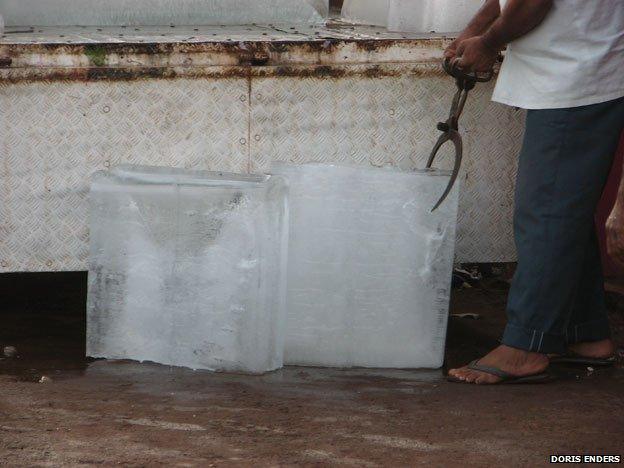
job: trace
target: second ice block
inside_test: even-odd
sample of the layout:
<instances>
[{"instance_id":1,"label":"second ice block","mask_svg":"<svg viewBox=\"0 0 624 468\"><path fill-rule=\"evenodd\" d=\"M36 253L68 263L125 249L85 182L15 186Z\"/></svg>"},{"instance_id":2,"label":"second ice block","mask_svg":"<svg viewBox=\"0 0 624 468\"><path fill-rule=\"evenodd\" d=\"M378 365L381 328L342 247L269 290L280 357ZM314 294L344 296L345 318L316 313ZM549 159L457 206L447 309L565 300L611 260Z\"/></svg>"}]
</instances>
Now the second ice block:
<instances>
[{"instance_id":1,"label":"second ice block","mask_svg":"<svg viewBox=\"0 0 624 468\"><path fill-rule=\"evenodd\" d=\"M88 303L87 354L94 357L123 358L212 370L260 373L281 367L283 363L283 319L285 295L285 270L287 239L287 188L281 177L215 173L164 168L136 167L129 166L94 174L91 191L91 243Z\"/></svg>"},{"instance_id":2,"label":"second ice block","mask_svg":"<svg viewBox=\"0 0 624 468\"><path fill-rule=\"evenodd\" d=\"M447 171L405 172L390 169L345 167L317 164L298 166L276 164L272 172L286 176L290 186L290 229L285 364L346 367L437 368L443 361L454 248L457 207L457 187L442 205L432 214L431 210L450 180Z\"/></svg>"}]
</instances>

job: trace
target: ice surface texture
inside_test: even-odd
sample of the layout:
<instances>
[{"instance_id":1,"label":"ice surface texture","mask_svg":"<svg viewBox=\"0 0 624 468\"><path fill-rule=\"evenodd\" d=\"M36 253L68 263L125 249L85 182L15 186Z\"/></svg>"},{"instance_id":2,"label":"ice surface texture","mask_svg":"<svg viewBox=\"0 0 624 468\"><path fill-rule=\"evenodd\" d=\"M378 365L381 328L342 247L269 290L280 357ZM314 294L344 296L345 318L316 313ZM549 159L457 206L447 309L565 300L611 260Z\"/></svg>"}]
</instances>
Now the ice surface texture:
<instances>
[{"instance_id":1,"label":"ice surface texture","mask_svg":"<svg viewBox=\"0 0 624 468\"><path fill-rule=\"evenodd\" d=\"M89 0L0 0L0 10L9 26L117 26L196 25L231 25L292 22L297 23L322 23L328 12L328 0Z\"/></svg>"},{"instance_id":2,"label":"ice surface texture","mask_svg":"<svg viewBox=\"0 0 624 468\"><path fill-rule=\"evenodd\" d=\"M95 357L126 358L194 368L237 372L262 373L282 366L286 254L288 234L287 186L280 177L244 175L188 171L175 169L126 166L94 174L91 188L90 257L87 340L87 355Z\"/></svg>"},{"instance_id":3,"label":"ice surface texture","mask_svg":"<svg viewBox=\"0 0 624 468\"><path fill-rule=\"evenodd\" d=\"M285 364L348 367L355 366L400 368L441 367L443 359L454 248L458 193L457 186L439 209L431 214L431 210L450 179L447 172L402 172L390 169L341 167L325 165L274 165L272 172L286 177L290 187L290 227Z\"/></svg>"},{"instance_id":4,"label":"ice surface texture","mask_svg":"<svg viewBox=\"0 0 624 468\"><path fill-rule=\"evenodd\" d=\"M372 24L387 27L389 31L427 33L432 32L454 32L463 30L469 21L483 4L483 0L344 0L342 14L343 18L358 23Z\"/></svg>"}]
</instances>

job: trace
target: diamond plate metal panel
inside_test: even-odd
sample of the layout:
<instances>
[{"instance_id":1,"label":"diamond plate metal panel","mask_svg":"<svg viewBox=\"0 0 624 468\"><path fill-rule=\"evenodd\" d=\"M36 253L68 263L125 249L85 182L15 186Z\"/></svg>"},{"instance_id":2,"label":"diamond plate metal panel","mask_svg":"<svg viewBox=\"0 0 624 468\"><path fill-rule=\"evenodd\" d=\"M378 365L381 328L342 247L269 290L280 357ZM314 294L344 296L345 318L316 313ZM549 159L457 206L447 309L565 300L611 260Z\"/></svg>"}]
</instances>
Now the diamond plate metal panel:
<instances>
[{"instance_id":1,"label":"diamond plate metal panel","mask_svg":"<svg viewBox=\"0 0 624 468\"><path fill-rule=\"evenodd\" d=\"M0 83L0 271L86 270L88 234L86 200L90 174L95 170L121 163L148 164L244 172L266 170L272 159L299 163L313 161L379 165L394 164L404 168L422 167L437 136L436 121L446 118L454 86L452 80L435 74L412 75L400 67L390 76L347 75L336 77L268 77L77 82L72 81ZM480 85L472 92L461 123L466 146L458 231L457 261L509 261L515 258L511 228L512 195L524 113L490 102L491 85Z\"/></svg>"},{"instance_id":2,"label":"diamond plate metal panel","mask_svg":"<svg viewBox=\"0 0 624 468\"><path fill-rule=\"evenodd\" d=\"M251 157L252 171L266 170L271 159L299 163L315 161L379 165L392 164L405 168L422 168L437 137L436 123L446 118L452 94L455 90L453 81L445 77L429 76L418 78L406 76L377 78L359 77L336 79L257 79L252 82ZM512 206L514 181L523 127L523 113L490 101L492 84L477 87L472 93L461 122L465 136L465 160L463 166L457 248L457 261L510 261L515 259L512 232Z\"/></svg>"},{"instance_id":3,"label":"diamond plate metal panel","mask_svg":"<svg viewBox=\"0 0 624 468\"><path fill-rule=\"evenodd\" d=\"M87 227L87 199L90 174L96 170L120 163L163 165L213 170L248 171L249 153L247 141L249 108L247 80L242 79L224 79L208 82L201 80L148 80L106 83L64 82L0 85L0 271L86 270L88 236Z\"/></svg>"}]
</instances>

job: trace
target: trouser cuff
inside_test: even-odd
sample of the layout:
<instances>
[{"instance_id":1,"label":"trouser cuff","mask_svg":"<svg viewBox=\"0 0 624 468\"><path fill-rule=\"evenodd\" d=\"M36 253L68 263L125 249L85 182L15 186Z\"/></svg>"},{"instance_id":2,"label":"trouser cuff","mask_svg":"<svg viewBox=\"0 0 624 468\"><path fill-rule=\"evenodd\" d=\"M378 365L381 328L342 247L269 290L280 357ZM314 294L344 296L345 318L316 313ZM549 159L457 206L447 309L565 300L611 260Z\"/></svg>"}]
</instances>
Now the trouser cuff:
<instances>
[{"instance_id":1,"label":"trouser cuff","mask_svg":"<svg viewBox=\"0 0 624 468\"><path fill-rule=\"evenodd\" d=\"M587 342L598 341L610 338L611 334L609 323L607 319L603 319L586 322L569 327L566 332L565 337L566 343L570 344L582 342Z\"/></svg>"},{"instance_id":2,"label":"trouser cuff","mask_svg":"<svg viewBox=\"0 0 624 468\"><path fill-rule=\"evenodd\" d=\"M566 349L564 335L558 335L550 334L534 329L528 329L507 323L501 342L505 345L519 349L545 354L553 354L564 353Z\"/></svg>"}]
</instances>

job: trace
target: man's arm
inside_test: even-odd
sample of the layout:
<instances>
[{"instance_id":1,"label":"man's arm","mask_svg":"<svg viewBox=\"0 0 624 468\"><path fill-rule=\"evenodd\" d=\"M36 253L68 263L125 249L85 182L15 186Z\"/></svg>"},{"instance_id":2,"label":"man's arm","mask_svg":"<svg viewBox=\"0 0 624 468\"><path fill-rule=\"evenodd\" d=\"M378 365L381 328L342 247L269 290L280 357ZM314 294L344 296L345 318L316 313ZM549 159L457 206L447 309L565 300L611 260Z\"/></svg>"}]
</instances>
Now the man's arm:
<instances>
[{"instance_id":1,"label":"man's arm","mask_svg":"<svg viewBox=\"0 0 624 468\"><path fill-rule=\"evenodd\" d=\"M607 241L607 249L610 256L620 264L624 266L624 172L623 172L615 205L606 223Z\"/></svg>"},{"instance_id":2,"label":"man's arm","mask_svg":"<svg viewBox=\"0 0 624 468\"><path fill-rule=\"evenodd\" d=\"M499 52L510 42L525 35L541 24L553 6L553 0L509 0L497 19L491 24L483 34L464 40L458 45L456 54L459 59L457 65L462 68L473 71L484 72L490 70L494 63Z\"/></svg>"},{"instance_id":3,"label":"man's arm","mask_svg":"<svg viewBox=\"0 0 624 468\"><path fill-rule=\"evenodd\" d=\"M502 50L508 43L528 33L541 24L553 6L553 0L509 0L503 12L499 17L482 36L487 46L498 51Z\"/></svg>"},{"instance_id":4,"label":"man's arm","mask_svg":"<svg viewBox=\"0 0 624 468\"><path fill-rule=\"evenodd\" d=\"M486 1L466 27L461 33L450 45L445 51L444 56L447 58L455 58L457 46L463 41L470 38L481 35L487 31L487 30L500 15L500 7L499 0L486 0Z\"/></svg>"}]
</instances>

